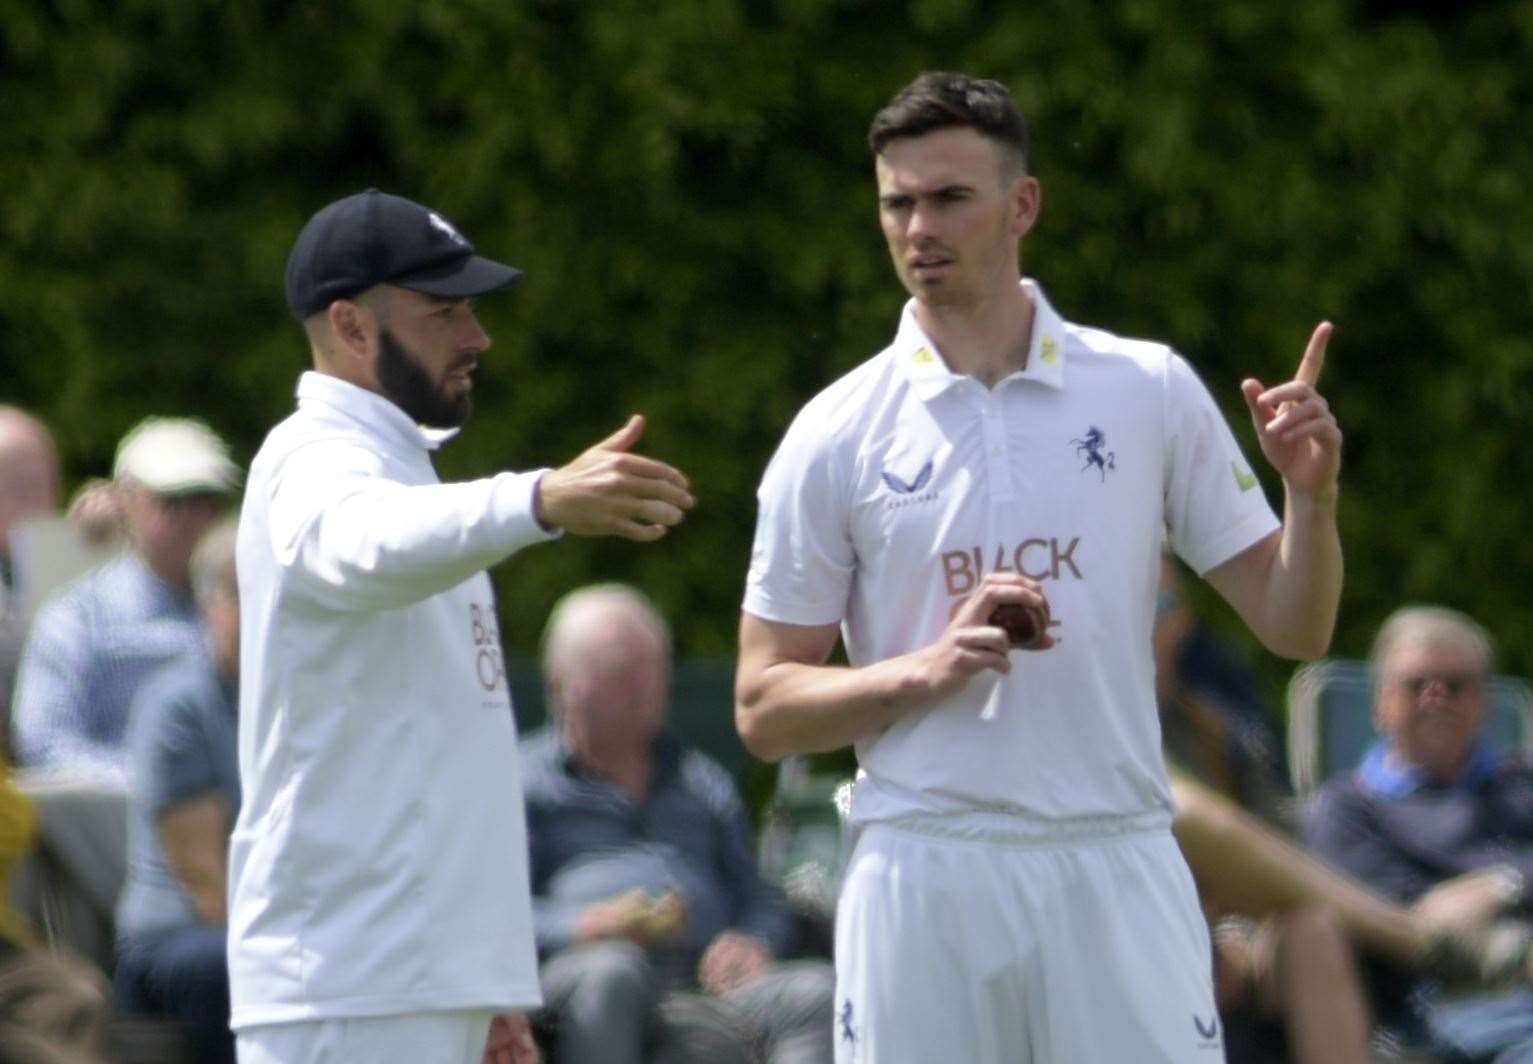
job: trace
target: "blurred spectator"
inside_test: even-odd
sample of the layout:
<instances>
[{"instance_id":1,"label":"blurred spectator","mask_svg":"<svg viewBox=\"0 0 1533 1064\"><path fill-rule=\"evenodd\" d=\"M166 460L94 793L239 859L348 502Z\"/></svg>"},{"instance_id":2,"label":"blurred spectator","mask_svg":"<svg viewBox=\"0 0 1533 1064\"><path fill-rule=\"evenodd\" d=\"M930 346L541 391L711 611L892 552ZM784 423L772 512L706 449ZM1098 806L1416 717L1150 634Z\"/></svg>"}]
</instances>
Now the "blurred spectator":
<instances>
[{"instance_id":1,"label":"blurred spectator","mask_svg":"<svg viewBox=\"0 0 1533 1064\"><path fill-rule=\"evenodd\" d=\"M1153 638L1157 695L1166 755L1180 770L1253 812L1275 822L1287 819L1291 812L1292 796L1278 723L1260 689L1256 678L1234 650L1196 616L1185 595L1180 564L1170 553L1163 553Z\"/></svg>"},{"instance_id":2,"label":"blurred spectator","mask_svg":"<svg viewBox=\"0 0 1533 1064\"><path fill-rule=\"evenodd\" d=\"M12 871L31 854L38 835L38 811L27 795L12 781L8 767L0 759L0 1061L4 1064L106 1064L106 1030L111 1011L105 980L96 968L67 954L52 952L38 943L37 936L10 904Z\"/></svg>"},{"instance_id":3,"label":"blurred spectator","mask_svg":"<svg viewBox=\"0 0 1533 1064\"><path fill-rule=\"evenodd\" d=\"M1487 962L1487 977L1503 973L1509 982L1528 978L1528 921L1533 915L1525 885L1533 869L1533 769L1519 758L1494 752L1482 736L1487 686L1494 668L1492 642L1483 628L1466 615L1440 607L1414 606L1396 611L1383 625L1373 645L1376 727L1382 738L1353 775L1332 781L1318 793L1305 820L1305 837L1314 851L1401 903L1415 903L1416 914L1434 926L1452 926L1499 918L1500 963ZM1441 1050L1466 1060L1533 1061L1533 993L1526 986L1469 997L1446 997L1429 981L1417 980L1407 1004ZM1406 1005L1397 984L1384 986L1391 1009Z\"/></svg>"},{"instance_id":4,"label":"blurred spectator","mask_svg":"<svg viewBox=\"0 0 1533 1064\"><path fill-rule=\"evenodd\" d=\"M12 781L9 767L0 759L0 965L11 959L24 949L34 944L31 932L10 902L12 873L31 851L36 841L38 829L38 814L31 800Z\"/></svg>"},{"instance_id":5,"label":"blurred spectator","mask_svg":"<svg viewBox=\"0 0 1533 1064\"><path fill-rule=\"evenodd\" d=\"M110 1008L103 977L91 966L67 957L53 955L39 946L35 934L11 903L11 874L32 851L38 832L38 813L31 800L12 780L8 765L0 758L0 1062L7 1064L104 1064L104 1037Z\"/></svg>"},{"instance_id":6,"label":"blurred spectator","mask_svg":"<svg viewBox=\"0 0 1533 1064\"><path fill-rule=\"evenodd\" d=\"M575 591L554 608L544 636L543 667L555 724L524 749L534 912L545 1004L557 1028L555 1062L618 1064L648 1060L815 1062L832 1060L832 970L826 961L780 962L792 942L793 924L780 898L757 872L744 807L726 771L664 730L670 683L670 632L651 604L632 589L610 584Z\"/></svg>"},{"instance_id":7,"label":"blurred spectator","mask_svg":"<svg viewBox=\"0 0 1533 1064\"><path fill-rule=\"evenodd\" d=\"M1185 599L1177 560L1163 553L1153 642L1162 733L1178 811L1173 828L1196 880L1213 939L1216 995L1230 1064L1364 1064L1371 1022L1367 996L1345 931L1324 903L1324 895L1295 890L1278 905L1244 906L1267 899L1251 888L1250 878L1314 884L1317 878L1300 879L1302 853L1284 845L1259 821L1240 814L1240 807L1275 821L1284 813L1288 790L1279 737L1252 675L1234 652L1200 622Z\"/></svg>"},{"instance_id":8,"label":"blurred spectator","mask_svg":"<svg viewBox=\"0 0 1533 1064\"><path fill-rule=\"evenodd\" d=\"M1173 790L1178 808L1172 829L1193 873L1211 927L1214 955L1215 998L1225 1030L1225 1050L1229 1064L1362 1064L1366 1059L1372 1020L1368 995L1352 951L1353 940L1366 940L1404 958L1414 957L1419 942L1408 915L1321 866L1265 823L1244 812L1229 799L1178 774L1172 766Z\"/></svg>"},{"instance_id":9,"label":"blurred spectator","mask_svg":"<svg viewBox=\"0 0 1533 1064\"><path fill-rule=\"evenodd\" d=\"M114 546L124 533L124 517L120 494L113 482L99 478L92 478L80 485L70 502L68 515L86 543L95 547Z\"/></svg>"},{"instance_id":10,"label":"blurred spectator","mask_svg":"<svg viewBox=\"0 0 1533 1064\"><path fill-rule=\"evenodd\" d=\"M30 950L0 969L0 1062L7 1064L105 1064L110 1058L106 1051L109 1002L103 978L91 967L39 950Z\"/></svg>"},{"instance_id":11,"label":"blurred spectator","mask_svg":"<svg viewBox=\"0 0 1533 1064\"><path fill-rule=\"evenodd\" d=\"M173 1017L187 1024L200 1064L234 1061L225 942L228 837L239 805L236 699L239 665L239 615L235 560L236 521L228 517L213 526L198 545L190 561L193 586L206 631L206 648L166 667L141 688L134 701L127 741L130 783L127 875L117 912L118 957L114 983L124 1011Z\"/></svg>"},{"instance_id":12,"label":"blurred spectator","mask_svg":"<svg viewBox=\"0 0 1533 1064\"><path fill-rule=\"evenodd\" d=\"M58 455L51 435L43 423L16 407L0 405L0 700L0 706L9 708L17 665L25 635L25 620L16 587L11 554L11 531L19 521L58 509L60 484Z\"/></svg>"},{"instance_id":13,"label":"blurred spectator","mask_svg":"<svg viewBox=\"0 0 1533 1064\"><path fill-rule=\"evenodd\" d=\"M131 699L144 680L159 667L201 644L201 630L189 589L188 564L192 549L238 482L239 473L223 442L202 423L188 419L149 418L130 431L119 444L114 471L117 495L132 548L71 584L38 612L23 654L13 706L13 740L18 762L77 775L120 779L124 768L123 739Z\"/></svg>"}]
</instances>

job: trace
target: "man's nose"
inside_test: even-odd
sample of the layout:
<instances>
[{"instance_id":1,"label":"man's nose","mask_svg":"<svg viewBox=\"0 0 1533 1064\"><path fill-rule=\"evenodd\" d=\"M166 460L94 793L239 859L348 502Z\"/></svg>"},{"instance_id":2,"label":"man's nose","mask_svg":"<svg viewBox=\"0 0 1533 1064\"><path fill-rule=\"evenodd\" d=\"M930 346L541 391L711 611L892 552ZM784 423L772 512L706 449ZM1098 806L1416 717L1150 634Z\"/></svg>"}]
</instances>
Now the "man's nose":
<instances>
[{"instance_id":1,"label":"man's nose","mask_svg":"<svg viewBox=\"0 0 1533 1064\"><path fill-rule=\"evenodd\" d=\"M908 235L912 238L931 235L935 230L935 213L929 204L918 203L911 209L907 231Z\"/></svg>"},{"instance_id":2,"label":"man's nose","mask_svg":"<svg viewBox=\"0 0 1533 1064\"><path fill-rule=\"evenodd\" d=\"M1453 692L1447 681L1440 677L1429 677L1423 680L1419 697L1436 699L1440 700L1450 698Z\"/></svg>"},{"instance_id":3,"label":"man's nose","mask_svg":"<svg viewBox=\"0 0 1533 1064\"><path fill-rule=\"evenodd\" d=\"M491 345L491 338L476 316L470 315L464 327L463 334L460 338L460 349L477 352L485 350Z\"/></svg>"}]
</instances>

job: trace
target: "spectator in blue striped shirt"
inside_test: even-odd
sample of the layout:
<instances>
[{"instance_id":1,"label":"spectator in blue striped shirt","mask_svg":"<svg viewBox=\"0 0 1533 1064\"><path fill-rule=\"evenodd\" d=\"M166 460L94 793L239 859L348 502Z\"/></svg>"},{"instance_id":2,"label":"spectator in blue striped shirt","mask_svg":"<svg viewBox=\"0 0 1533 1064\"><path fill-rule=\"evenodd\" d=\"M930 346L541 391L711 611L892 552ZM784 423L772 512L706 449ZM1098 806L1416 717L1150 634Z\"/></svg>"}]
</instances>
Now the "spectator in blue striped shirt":
<instances>
[{"instance_id":1,"label":"spectator in blue striped shirt","mask_svg":"<svg viewBox=\"0 0 1533 1064\"><path fill-rule=\"evenodd\" d=\"M161 666L202 645L201 626L191 593L188 568L192 550L237 487L240 474L223 441L201 422L191 419L149 418L130 431L119 444L114 469L114 485L131 545L120 556L85 574L39 610L23 652L12 708L12 738L17 762L74 776L121 781L125 767L124 737L131 700L142 683Z\"/></svg>"}]
</instances>

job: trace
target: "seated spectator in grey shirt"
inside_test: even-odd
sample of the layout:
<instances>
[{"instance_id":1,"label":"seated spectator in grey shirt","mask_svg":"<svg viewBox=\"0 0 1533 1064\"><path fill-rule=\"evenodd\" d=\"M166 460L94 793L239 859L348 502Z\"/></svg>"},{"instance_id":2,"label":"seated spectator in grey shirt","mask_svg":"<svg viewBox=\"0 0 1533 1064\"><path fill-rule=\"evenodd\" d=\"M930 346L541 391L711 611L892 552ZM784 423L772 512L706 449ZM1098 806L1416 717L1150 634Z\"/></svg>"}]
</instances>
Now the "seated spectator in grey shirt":
<instances>
[{"instance_id":1,"label":"seated spectator in grey shirt","mask_svg":"<svg viewBox=\"0 0 1533 1064\"><path fill-rule=\"evenodd\" d=\"M1466 997L1441 995L1431 981L1412 986L1397 972L1380 983L1385 1014L1403 1009L1406 996L1439 1050L1458 1060L1533 1060L1533 991L1525 985L1530 976L1529 921L1533 914L1524 885L1533 868L1533 770L1517 756L1496 753L1486 744L1483 731L1487 688L1494 666L1491 639L1482 627L1464 614L1437 607L1408 607L1393 614L1382 627L1374 643L1375 723L1383 738L1353 775L1330 782L1313 799L1304 824L1305 842L1319 855L1401 903L1413 905L1419 920L1444 928L1497 921L1509 948L1500 951L1510 989Z\"/></svg>"},{"instance_id":2,"label":"seated spectator in grey shirt","mask_svg":"<svg viewBox=\"0 0 1533 1064\"><path fill-rule=\"evenodd\" d=\"M195 1059L204 1064L233 1061L225 938L228 835L239 807L236 697L239 661L239 612L234 560L236 527L232 517L212 527L192 557L192 575L206 633L206 647L165 668L138 692L127 743L130 759L128 869L117 912L118 954L115 982L120 1004L128 1012L167 1016L184 1022L195 1043Z\"/></svg>"},{"instance_id":3,"label":"seated spectator in grey shirt","mask_svg":"<svg viewBox=\"0 0 1533 1064\"><path fill-rule=\"evenodd\" d=\"M555 723L548 731L527 741L523 749L535 924L546 1007L556 1032L556 1062L622 1064L652 1059L724 1062L762 1058L777 1063L831 1061L833 973L825 961L780 962L793 934L790 915L755 867L745 809L726 771L663 730L669 697L670 637L666 626L650 602L629 587L602 585L576 591L557 604L544 635L543 667Z\"/></svg>"}]
</instances>

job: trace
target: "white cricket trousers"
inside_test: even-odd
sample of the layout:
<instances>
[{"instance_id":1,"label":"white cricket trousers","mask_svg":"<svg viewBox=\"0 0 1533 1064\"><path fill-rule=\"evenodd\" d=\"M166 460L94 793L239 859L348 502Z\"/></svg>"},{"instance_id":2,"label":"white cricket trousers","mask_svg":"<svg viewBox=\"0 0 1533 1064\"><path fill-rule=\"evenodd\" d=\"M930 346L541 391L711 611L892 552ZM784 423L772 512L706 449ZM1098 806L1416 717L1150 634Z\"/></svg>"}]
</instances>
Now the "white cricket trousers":
<instances>
[{"instance_id":1,"label":"white cricket trousers","mask_svg":"<svg viewBox=\"0 0 1533 1064\"><path fill-rule=\"evenodd\" d=\"M394 1015L351 1017L255 1026L236 1031L237 1064L462 1064L481 1064L494 1012L486 1010L459 1010Z\"/></svg>"},{"instance_id":2,"label":"white cricket trousers","mask_svg":"<svg viewBox=\"0 0 1533 1064\"><path fill-rule=\"evenodd\" d=\"M843 1064L1224 1064L1223 1039L1213 997L1209 936L1191 877L1170 829L1170 813L1060 821L985 812L872 823L863 830L850 859L838 907L836 935L835 1061Z\"/></svg>"}]
</instances>

